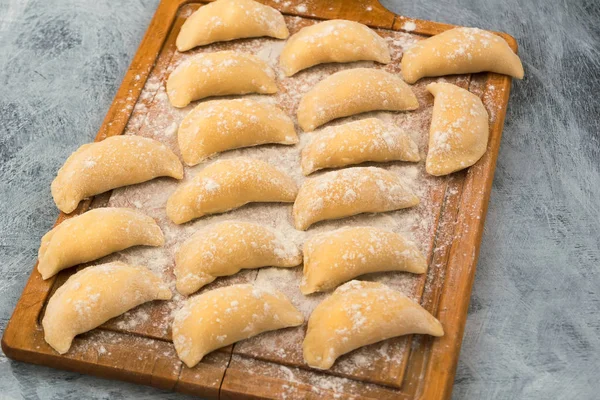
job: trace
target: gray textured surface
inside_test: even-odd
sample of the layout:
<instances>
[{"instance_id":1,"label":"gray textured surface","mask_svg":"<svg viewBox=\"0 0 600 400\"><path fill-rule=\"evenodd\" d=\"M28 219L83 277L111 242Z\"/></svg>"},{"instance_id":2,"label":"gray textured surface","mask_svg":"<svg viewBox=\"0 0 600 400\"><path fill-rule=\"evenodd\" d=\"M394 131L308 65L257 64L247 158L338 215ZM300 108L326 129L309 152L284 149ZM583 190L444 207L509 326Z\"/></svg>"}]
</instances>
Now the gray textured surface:
<instances>
[{"instance_id":1,"label":"gray textured surface","mask_svg":"<svg viewBox=\"0 0 600 400\"><path fill-rule=\"evenodd\" d=\"M593 0L554 1L536 0L426 0L418 1L384 1L385 6L402 15L509 32L518 39L527 79L514 83L454 391L455 399L516 398L594 399L600 391L600 249L600 122L600 2ZM40 238L51 226L57 216L49 191L50 181L66 157L80 145L91 140L97 130L153 14L157 1L116 2L107 0L51 1L0 0L0 299L0 331L5 326L34 263ZM0 397L36 399L181 399L185 396L133 385L9 361L0 352Z\"/></svg>"}]
</instances>

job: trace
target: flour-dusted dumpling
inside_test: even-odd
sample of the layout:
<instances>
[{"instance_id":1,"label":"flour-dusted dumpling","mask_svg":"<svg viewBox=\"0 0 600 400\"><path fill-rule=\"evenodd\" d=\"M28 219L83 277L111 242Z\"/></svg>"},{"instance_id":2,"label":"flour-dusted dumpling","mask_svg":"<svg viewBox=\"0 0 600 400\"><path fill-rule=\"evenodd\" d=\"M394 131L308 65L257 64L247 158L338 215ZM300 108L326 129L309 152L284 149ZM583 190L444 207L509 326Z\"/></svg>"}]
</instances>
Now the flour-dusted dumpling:
<instances>
[{"instance_id":1,"label":"flour-dusted dumpling","mask_svg":"<svg viewBox=\"0 0 600 400\"><path fill-rule=\"evenodd\" d=\"M277 106L246 99L237 99L233 100L219 100L204 102L195 107L183 120L178 131L178 138L180 150L185 163L191 166L197 164L212 155L227 150L269 143L287 144L289 145L298 143L298 138L296 134L292 120Z\"/></svg>"},{"instance_id":2,"label":"flour-dusted dumpling","mask_svg":"<svg viewBox=\"0 0 600 400\"><path fill-rule=\"evenodd\" d=\"M181 245L176 254L176 263L174 272L177 279L177 290L184 295L192 294L218 277L232 275L243 269L251 269L269 266L276 267L294 267L302 263L302 255L297 246L275 231L259 224L237 221L226 221L211 225L197 232Z\"/></svg>"},{"instance_id":3,"label":"flour-dusted dumpling","mask_svg":"<svg viewBox=\"0 0 600 400\"><path fill-rule=\"evenodd\" d=\"M185 21L178 35L176 42L177 49L181 52L200 46L216 42L233 40L243 38L267 36L284 39L290 35L282 15L278 10L251 0L219 0L202 6Z\"/></svg>"},{"instance_id":4,"label":"flour-dusted dumpling","mask_svg":"<svg viewBox=\"0 0 600 400\"><path fill-rule=\"evenodd\" d=\"M426 334L439 337L444 335L442 324L426 310L403 294L380 283L373 282L351 281L341 286L329 297L317 306L309 318L307 331L303 345L304 360L311 367L321 369L329 369L338 357L358 348L394 337L410 334Z\"/></svg>"},{"instance_id":5,"label":"flour-dusted dumpling","mask_svg":"<svg viewBox=\"0 0 600 400\"><path fill-rule=\"evenodd\" d=\"M92 210L63 222L43 236L38 256L39 261L37 267L43 279L48 279L63 269L94 260L115 252L137 245L162 246L164 242L164 238L160 228L152 218L134 210L125 208L100 208Z\"/></svg>"},{"instance_id":6,"label":"flour-dusted dumpling","mask_svg":"<svg viewBox=\"0 0 600 400\"><path fill-rule=\"evenodd\" d=\"M296 229L305 230L312 224L322 220L337 219L367 212L383 212L415 206L419 203L419 199L404 185L398 176L381 168L369 167L355 167L327 173L315 178L307 179L300 188L293 209L294 221Z\"/></svg>"},{"instance_id":7,"label":"flour-dusted dumpling","mask_svg":"<svg viewBox=\"0 0 600 400\"><path fill-rule=\"evenodd\" d=\"M71 155L60 169L51 186L52 195L58 208L65 213L71 213L77 206L82 199L111 190L118 187L140 183L162 176L167 176L179 179L183 178L183 166L177 157L168 147L157 141L148 138L126 135L128 136L112 136L98 142L83 145Z\"/></svg>"},{"instance_id":8,"label":"flour-dusted dumpling","mask_svg":"<svg viewBox=\"0 0 600 400\"><path fill-rule=\"evenodd\" d=\"M333 168L362 163L367 161L382 162L396 160L416 162L420 160L418 147L408 135L395 125L384 122L376 118L370 118L328 127L318 132L314 132L312 141L302 150L301 157L302 173L306 175L323 168Z\"/></svg>"},{"instance_id":9,"label":"flour-dusted dumpling","mask_svg":"<svg viewBox=\"0 0 600 400\"><path fill-rule=\"evenodd\" d=\"M426 160L426 171L430 174L438 176L445 175L468 167L476 163L483 155L487 148L489 132L489 116L480 98L467 90L448 83L432 83L427 86L427 90L435 96L429 140L429 148Z\"/></svg>"},{"instance_id":10,"label":"flour-dusted dumpling","mask_svg":"<svg viewBox=\"0 0 600 400\"><path fill-rule=\"evenodd\" d=\"M95 328L112 318L118 316L139 305L152 300L168 300L172 298L172 293L164 282L145 267L139 266L131 266L121 262L114 262L96 266L88 267L71 276L51 297L46 308L42 323L46 342L62 355L68 351L75 336Z\"/></svg>"},{"instance_id":11,"label":"flour-dusted dumpling","mask_svg":"<svg viewBox=\"0 0 600 400\"><path fill-rule=\"evenodd\" d=\"M400 234L372 227L350 227L328 232L321 233L310 238L304 245L304 276L300 288L302 293L306 294L333 289L339 285L360 275L376 272L393 271L405 271L418 274L426 272L427 268L426 260L414 243L406 239Z\"/></svg>"},{"instance_id":12,"label":"flour-dusted dumpling","mask_svg":"<svg viewBox=\"0 0 600 400\"><path fill-rule=\"evenodd\" d=\"M512 50L503 38L490 32L475 28L460 27L452 29L418 42L404 52L401 62L401 70L404 80L411 84L424 77L483 72L489 71L512 76L519 79L523 78L524 72L520 59Z\"/></svg>"},{"instance_id":13,"label":"flour-dusted dumpling","mask_svg":"<svg viewBox=\"0 0 600 400\"><path fill-rule=\"evenodd\" d=\"M180 359L190 368L196 365L207 354L217 349L268 331L297 326L303 324L303 316L281 292L265 290L248 284L239 284L216 289L188 299L182 308L175 313L172 329L174 345Z\"/></svg>"},{"instance_id":14,"label":"flour-dusted dumpling","mask_svg":"<svg viewBox=\"0 0 600 400\"><path fill-rule=\"evenodd\" d=\"M253 55L245 53L230 51L223 51L211 53L202 53L191 57L182 62L170 75L166 83L168 97L171 104L176 107L184 107L193 101L212 96L237 95L252 93L271 94L278 91L273 70L264 61Z\"/></svg>"},{"instance_id":15,"label":"flour-dusted dumpling","mask_svg":"<svg viewBox=\"0 0 600 400\"><path fill-rule=\"evenodd\" d=\"M391 60L390 54L386 40L381 37L367 26L354 21L342 20L330 20L303 28L297 33L290 37L282 51L280 58L280 64L286 76L291 76L301 70L319 64L333 62L343 63L364 60L376 61L380 63L388 64Z\"/></svg>"},{"instance_id":16,"label":"flour-dusted dumpling","mask_svg":"<svg viewBox=\"0 0 600 400\"><path fill-rule=\"evenodd\" d=\"M375 110L400 111L417 109L419 105L417 98L408 85L399 77L382 70L366 68L357 68L338 72L321 81L302 97L297 112L299 125L305 131L312 131L317 127L338 118Z\"/></svg>"},{"instance_id":17,"label":"flour-dusted dumpling","mask_svg":"<svg viewBox=\"0 0 600 400\"><path fill-rule=\"evenodd\" d=\"M178 225L208 214L221 213L237 208L252 202L294 202L298 189L293 179L264 161L243 157L220 160L207 166L188 182L182 183L167 202L166 211L169 218Z\"/></svg>"}]
</instances>

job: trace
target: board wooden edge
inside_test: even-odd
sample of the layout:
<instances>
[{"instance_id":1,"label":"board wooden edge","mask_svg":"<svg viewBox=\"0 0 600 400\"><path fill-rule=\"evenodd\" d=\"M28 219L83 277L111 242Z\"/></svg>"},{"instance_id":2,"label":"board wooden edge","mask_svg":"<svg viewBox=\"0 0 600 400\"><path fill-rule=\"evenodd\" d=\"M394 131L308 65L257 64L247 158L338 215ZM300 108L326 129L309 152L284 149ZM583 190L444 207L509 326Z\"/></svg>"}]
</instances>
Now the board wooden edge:
<instances>
[{"instance_id":1,"label":"board wooden edge","mask_svg":"<svg viewBox=\"0 0 600 400\"><path fill-rule=\"evenodd\" d=\"M485 157L469 169L464 183L455 231L455 239L450 252L447 268L451 273L446 276L439 303L438 319L447 327L452 327L441 340L434 341L425 379L428 383L418 397L426 399L434 398L446 399L450 397L466 320L469 301L498 152L506 108L499 111L491 128L491 138ZM1 344L4 353L12 359L90 374L105 378L122 380L211 397L220 397L221 386L226 381L230 359L224 366L218 387L179 380L185 368L181 369L173 379L163 379L147 373L78 360L72 360L49 351L43 351L36 340L43 339L43 332L39 331L37 321L53 279L43 281L35 267L4 331ZM199 2L191 0L162 0L157 9L100 128L95 138L96 142L123 132L159 53L182 5ZM375 27L402 31L404 24L408 21L415 23L417 29L405 30L410 33L430 35L439 33L456 26L394 15L375 0L359 0L355 2L311 0L305 3L306 8L299 11L270 0L261 0L286 14L319 19L341 18L354 20ZM496 100L507 105L510 90L511 78L490 73L488 83L503 90L495 90ZM76 211L68 215L61 212L55 225L69 218L86 211L91 201L81 202ZM513 51L517 52L517 42L511 35L495 32L506 40ZM29 324L37 338L22 334L22 323ZM366 10L368 6L375 12L367 16L358 12L356 3ZM458 252L464 246L471 246L474 250L470 256ZM253 398L251 393L228 391L229 395L248 395ZM469 272L465 278L461 272L465 267ZM471 209L474 213L465 214L464 209Z\"/></svg>"}]
</instances>

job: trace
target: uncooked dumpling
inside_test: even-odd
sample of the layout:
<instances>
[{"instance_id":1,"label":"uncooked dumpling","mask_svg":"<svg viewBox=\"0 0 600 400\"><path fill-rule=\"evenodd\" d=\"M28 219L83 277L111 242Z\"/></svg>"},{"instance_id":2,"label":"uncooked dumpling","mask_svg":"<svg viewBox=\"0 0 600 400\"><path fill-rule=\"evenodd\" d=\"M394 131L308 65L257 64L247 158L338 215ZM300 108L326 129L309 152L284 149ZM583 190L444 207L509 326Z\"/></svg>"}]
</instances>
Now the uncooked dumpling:
<instances>
[{"instance_id":1,"label":"uncooked dumpling","mask_svg":"<svg viewBox=\"0 0 600 400\"><path fill-rule=\"evenodd\" d=\"M337 219L367 212L383 212L415 206L419 203L419 199L408 189L404 185L398 176L381 168L369 167L355 167L327 173L315 178L305 180L298 193L293 209L295 228L301 230L305 230L314 223L322 220Z\"/></svg>"},{"instance_id":2,"label":"uncooked dumpling","mask_svg":"<svg viewBox=\"0 0 600 400\"><path fill-rule=\"evenodd\" d=\"M393 124L386 123L376 118L370 118L328 127L320 131L314 132L312 141L302 150L301 157L302 174L307 175L320 169L340 167L369 161L382 162L397 160L416 162L420 160L418 148L412 139L403 131Z\"/></svg>"},{"instance_id":3,"label":"uncooked dumpling","mask_svg":"<svg viewBox=\"0 0 600 400\"><path fill-rule=\"evenodd\" d=\"M171 104L176 107L184 107L193 101L212 96L239 95L251 93L270 94L278 91L273 70L264 61L253 55L245 53L230 51L222 51L211 53L202 53L191 57L182 62L170 75L166 83L168 97Z\"/></svg>"},{"instance_id":4,"label":"uncooked dumpling","mask_svg":"<svg viewBox=\"0 0 600 400\"><path fill-rule=\"evenodd\" d=\"M486 151L489 133L489 116L480 98L469 91L448 83L432 83L427 86L427 90L435 96L429 140L429 148L426 160L426 171L430 174L438 176L445 175L468 167L476 163Z\"/></svg>"},{"instance_id":5,"label":"uncooked dumpling","mask_svg":"<svg viewBox=\"0 0 600 400\"><path fill-rule=\"evenodd\" d=\"M82 199L111 190L118 187L140 183L162 176L167 176L179 179L183 178L183 166L177 157L168 147L157 141L145 137L125 135L108 137L102 141L83 145L71 155L60 169L51 186L52 195L58 208L65 213L71 213L77 206Z\"/></svg>"},{"instance_id":6,"label":"uncooked dumpling","mask_svg":"<svg viewBox=\"0 0 600 400\"><path fill-rule=\"evenodd\" d=\"M303 69L319 64L333 62L343 63L364 60L370 60L388 64L391 60L388 46L385 40L367 26L354 21L342 20L329 20L305 27L288 39L280 57L280 64L286 76L290 76Z\"/></svg>"},{"instance_id":7,"label":"uncooked dumpling","mask_svg":"<svg viewBox=\"0 0 600 400\"><path fill-rule=\"evenodd\" d=\"M424 257L415 244L409 241L399 234L371 227L350 227L322 233L311 237L304 245L304 276L301 286L301 293L306 294L333 289L339 285L360 275L376 272L393 271L405 271L415 273L424 273L428 268Z\"/></svg>"},{"instance_id":8,"label":"uncooked dumpling","mask_svg":"<svg viewBox=\"0 0 600 400\"><path fill-rule=\"evenodd\" d=\"M297 112L299 125L305 131L312 131L317 127L338 118L375 110L400 111L417 109L419 105L418 101L411 89L400 77L381 70L369 68L357 68L338 72L321 81L302 97Z\"/></svg>"},{"instance_id":9,"label":"uncooked dumpling","mask_svg":"<svg viewBox=\"0 0 600 400\"><path fill-rule=\"evenodd\" d=\"M426 334L434 336L443 336L444 332L441 323L426 310L403 294L380 283L371 282L351 281L336 289L333 294L317 306L309 318L307 331L303 345L304 360L311 367L321 369L329 369L338 357L358 348L394 337L410 334Z\"/></svg>"},{"instance_id":10,"label":"uncooked dumpling","mask_svg":"<svg viewBox=\"0 0 600 400\"><path fill-rule=\"evenodd\" d=\"M149 270L141 266L131 266L121 262L114 262L96 266L88 267L71 276L51 297L46 308L42 323L46 342L62 355L68 351L75 336L95 328L114 317L118 316L139 305L152 300L170 300L172 295L166 284Z\"/></svg>"},{"instance_id":11,"label":"uncooked dumpling","mask_svg":"<svg viewBox=\"0 0 600 400\"><path fill-rule=\"evenodd\" d=\"M247 284L239 284L216 289L191 298L184 305L175 315L172 327L174 345L180 359L190 368L196 365L207 354L217 349L268 331L301 325L303 321L303 316L284 295L276 291L269 291Z\"/></svg>"},{"instance_id":12,"label":"uncooked dumpling","mask_svg":"<svg viewBox=\"0 0 600 400\"><path fill-rule=\"evenodd\" d=\"M227 221L211 225L199 231L182 244L176 254L175 274L177 279L177 290L185 296L195 292L205 285L215 280L216 277L233 275L243 269L251 269L269 266L278 267L293 267L299 265L302 261L302 254L296 246L274 230L258 224L239 221Z\"/></svg>"},{"instance_id":13,"label":"uncooked dumpling","mask_svg":"<svg viewBox=\"0 0 600 400\"><path fill-rule=\"evenodd\" d=\"M178 142L185 163L191 166L196 164L217 153L227 150L269 143L288 144L299 143L292 120L277 106L247 99L235 99L233 100L219 100L204 102L195 107L183 120L178 131Z\"/></svg>"},{"instance_id":14,"label":"uncooked dumpling","mask_svg":"<svg viewBox=\"0 0 600 400\"><path fill-rule=\"evenodd\" d=\"M519 79L523 78L524 72L520 59L512 50L503 38L490 32L475 28L460 27L452 29L418 42L404 52L401 62L401 70L404 80L411 84L424 77L483 72L489 71L512 76Z\"/></svg>"},{"instance_id":15,"label":"uncooked dumpling","mask_svg":"<svg viewBox=\"0 0 600 400\"><path fill-rule=\"evenodd\" d=\"M176 40L177 49L181 52L200 46L216 42L233 40L243 38L267 36L283 39L288 37L289 33L282 14L273 8L251 0L219 0L202 6L185 21Z\"/></svg>"},{"instance_id":16,"label":"uncooked dumpling","mask_svg":"<svg viewBox=\"0 0 600 400\"><path fill-rule=\"evenodd\" d=\"M63 269L94 260L115 252L137 245L162 246L164 242L164 238L160 228L152 218L134 210L125 208L98 208L66 220L43 236L38 257L39 261L37 267L43 279L48 279Z\"/></svg>"},{"instance_id":17,"label":"uncooked dumpling","mask_svg":"<svg viewBox=\"0 0 600 400\"><path fill-rule=\"evenodd\" d=\"M177 224L181 224L208 214L221 213L240 207L251 202L293 202L297 193L297 187L293 179L264 161L243 157L215 161L206 167L189 181L182 184L167 201L166 211L170 219Z\"/></svg>"}]
</instances>

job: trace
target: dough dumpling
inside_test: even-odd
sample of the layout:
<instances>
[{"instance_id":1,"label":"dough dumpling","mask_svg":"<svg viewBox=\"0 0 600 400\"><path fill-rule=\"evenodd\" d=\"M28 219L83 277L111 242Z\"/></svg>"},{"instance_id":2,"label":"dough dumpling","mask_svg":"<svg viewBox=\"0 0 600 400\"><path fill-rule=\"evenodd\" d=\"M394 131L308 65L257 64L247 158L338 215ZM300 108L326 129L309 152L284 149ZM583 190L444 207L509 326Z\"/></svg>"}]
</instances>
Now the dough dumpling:
<instances>
[{"instance_id":1,"label":"dough dumpling","mask_svg":"<svg viewBox=\"0 0 600 400\"><path fill-rule=\"evenodd\" d=\"M43 236L38 256L38 269L43 279L47 279L64 269L83 263L95 260L115 252L137 245L162 246L164 242L164 238L160 228L152 218L134 210L125 208L98 208L69 219L54 228Z\"/></svg>"},{"instance_id":2,"label":"dough dumpling","mask_svg":"<svg viewBox=\"0 0 600 400\"><path fill-rule=\"evenodd\" d=\"M83 269L70 277L53 295L48 302L42 322L46 342L62 355L68 351L75 336L95 328L114 317L118 316L139 305L154 300L171 300L172 294L165 283L146 268L141 266L131 266L121 262L113 262Z\"/></svg>"},{"instance_id":3,"label":"dough dumpling","mask_svg":"<svg viewBox=\"0 0 600 400\"><path fill-rule=\"evenodd\" d=\"M187 106L190 102L212 96L239 95L251 93L268 94L276 93L278 89L275 80L275 75L272 69L264 61L253 55L245 53L230 51L220 51L222 52L204 53L198 54L185 60L172 72L167 81L167 94L170 102L173 106L181 108Z\"/></svg>"},{"instance_id":4,"label":"dough dumpling","mask_svg":"<svg viewBox=\"0 0 600 400\"><path fill-rule=\"evenodd\" d=\"M427 86L427 90L435 96L429 140L429 148L426 160L426 171L430 174L438 176L445 175L468 167L476 163L483 155L487 148L489 132L489 116L480 98L467 90L448 83L432 83Z\"/></svg>"},{"instance_id":5,"label":"dough dumpling","mask_svg":"<svg viewBox=\"0 0 600 400\"><path fill-rule=\"evenodd\" d=\"M227 150L269 143L288 144L297 144L298 140L292 120L277 106L246 99L235 99L233 100L218 100L203 102L194 108L183 120L178 131L178 141L182 156L186 164L192 166L217 153Z\"/></svg>"},{"instance_id":6,"label":"dough dumpling","mask_svg":"<svg viewBox=\"0 0 600 400\"><path fill-rule=\"evenodd\" d=\"M403 161L418 162L420 159L418 147L408 135L395 125L386 123L376 118L369 118L339 125L327 127L320 131L314 132L312 141L302 150L301 157L302 173L306 175L323 168L333 168L362 163L367 161L382 162L397 160Z\"/></svg>"},{"instance_id":7,"label":"dough dumpling","mask_svg":"<svg viewBox=\"0 0 600 400\"><path fill-rule=\"evenodd\" d=\"M387 65L391 60L390 54L386 40L367 26L357 22L345 20L329 20L305 27L288 39L280 57L280 64L286 76L291 76L299 71L318 64L333 62L343 63L364 60L376 61Z\"/></svg>"},{"instance_id":8,"label":"dough dumpling","mask_svg":"<svg viewBox=\"0 0 600 400\"><path fill-rule=\"evenodd\" d=\"M351 281L341 286L329 297L317 306L309 318L307 331L303 345L304 358L308 366L319 369L329 369L338 357L358 348L394 337L410 334L426 334L439 337L444 335L442 324L426 310L403 294L380 283L373 282Z\"/></svg>"},{"instance_id":9,"label":"dough dumpling","mask_svg":"<svg viewBox=\"0 0 600 400\"><path fill-rule=\"evenodd\" d=\"M360 275L376 272L393 271L404 271L420 274L426 272L427 268L426 260L415 244L409 241L399 234L371 227L352 227L339 229L334 231L321 233L310 238L304 245L304 276L301 286L301 293L306 294L333 289L339 285Z\"/></svg>"},{"instance_id":10,"label":"dough dumpling","mask_svg":"<svg viewBox=\"0 0 600 400\"><path fill-rule=\"evenodd\" d=\"M264 332L290 327L298 326L303 323L303 316L281 292L264 290L249 284L239 284L224 287L202 293L187 300L183 307L175 314L172 328L174 345L179 357L187 366L191 368L201 361L205 355L217 349L254 336Z\"/></svg>"},{"instance_id":11,"label":"dough dumpling","mask_svg":"<svg viewBox=\"0 0 600 400\"><path fill-rule=\"evenodd\" d=\"M83 145L71 155L60 169L51 186L52 195L57 206L62 212L71 213L83 199L120 187L139 183L163 176L167 176L179 179L183 178L183 166L177 157L168 147L157 141L139 136L122 135L109 137L99 142Z\"/></svg>"},{"instance_id":12,"label":"dough dumpling","mask_svg":"<svg viewBox=\"0 0 600 400\"><path fill-rule=\"evenodd\" d=\"M269 36L281 39L287 38L289 33L282 14L275 9L252 0L219 0L202 6L185 21L176 40L177 49L181 52L189 50L195 47L222 41L228 41L243 38Z\"/></svg>"},{"instance_id":13,"label":"dough dumpling","mask_svg":"<svg viewBox=\"0 0 600 400\"><path fill-rule=\"evenodd\" d=\"M302 97L297 112L298 121L301 128L305 131L312 131L317 127L335 119L365 112L379 110L395 111L414 110L419 107L418 101L411 89L400 77L378 69L366 68L357 68L342 71L335 73L321 81Z\"/></svg>"},{"instance_id":14,"label":"dough dumpling","mask_svg":"<svg viewBox=\"0 0 600 400\"><path fill-rule=\"evenodd\" d=\"M276 231L258 224L238 221L226 221L211 225L197 232L181 245L175 256L176 264L174 271L177 279L177 290L184 295L192 294L218 277L232 275L243 269L251 269L269 266L276 267L294 267L302 263L302 255L299 249Z\"/></svg>"},{"instance_id":15,"label":"dough dumpling","mask_svg":"<svg viewBox=\"0 0 600 400\"><path fill-rule=\"evenodd\" d=\"M293 179L264 161L243 157L220 160L207 166L189 181L181 184L167 202L166 211L169 218L178 225L208 214L221 213L237 208L252 202L293 202L297 193L297 187Z\"/></svg>"},{"instance_id":16,"label":"dough dumpling","mask_svg":"<svg viewBox=\"0 0 600 400\"><path fill-rule=\"evenodd\" d=\"M441 76L445 75L473 73L488 71L508 75L522 80L524 74L523 67L519 58L512 50L503 38L490 32L476 28L459 27L452 29L418 42L410 48L404 52L401 62L401 70L404 80L411 84L423 77Z\"/></svg>"},{"instance_id":17,"label":"dough dumpling","mask_svg":"<svg viewBox=\"0 0 600 400\"><path fill-rule=\"evenodd\" d=\"M405 187L399 177L392 173L380 168L372 167L355 167L326 173L318 177L305 180L298 193L293 209L294 221L296 229L305 230L312 224L322 220L337 219L362 213L382 212L411 207L419 204L419 199L410 190Z\"/></svg>"}]
</instances>

